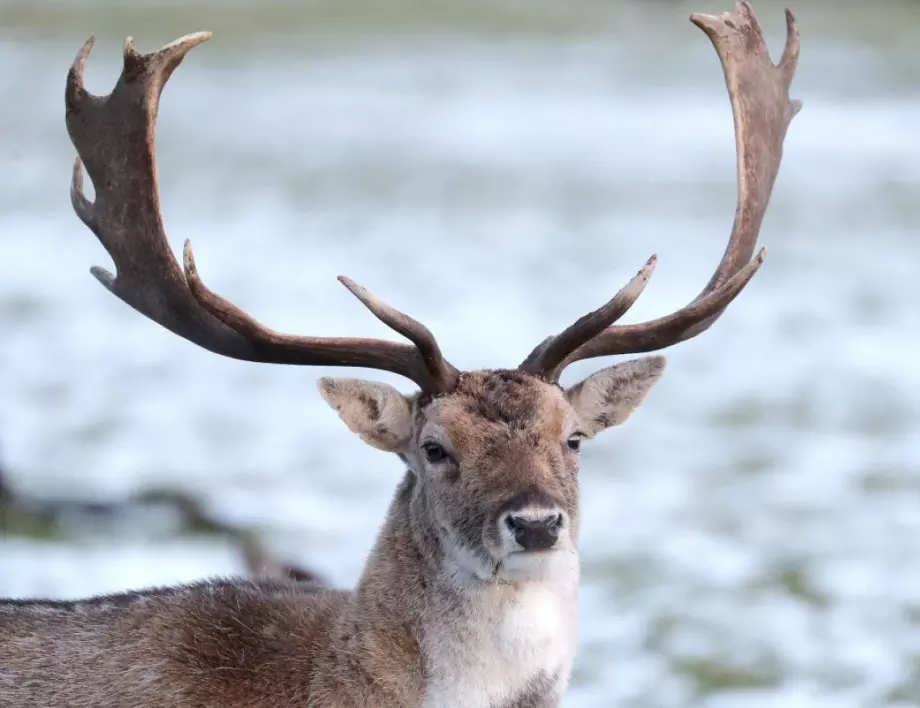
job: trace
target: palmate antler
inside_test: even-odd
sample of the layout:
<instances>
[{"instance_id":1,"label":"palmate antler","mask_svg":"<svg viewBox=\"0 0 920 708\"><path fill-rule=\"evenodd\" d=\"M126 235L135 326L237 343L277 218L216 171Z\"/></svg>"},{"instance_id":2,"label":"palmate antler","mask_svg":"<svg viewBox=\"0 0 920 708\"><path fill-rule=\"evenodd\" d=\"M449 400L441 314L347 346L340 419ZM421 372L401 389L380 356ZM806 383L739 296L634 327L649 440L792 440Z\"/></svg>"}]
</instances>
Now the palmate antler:
<instances>
[{"instance_id":1,"label":"palmate antler","mask_svg":"<svg viewBox=\"0 0 920 708\"><path fill-rule=\"evenodd\" d=\"M710 327L756 273L767 252L763 248L751 261L761 225L781 163L783 143L789 124L801 107L801 102L789 100L789 88L794 76L799 54L799 35L794 16L786 9L787 37L783 54L778 66L772 63L760 26L750 5L743 1L732 12L719 15L694 14L689 18L709 36L721 60L733 112L736 141L739 193L735 220L728 245L722 259L704 290L687 306L667 316L635 325L612 326L638 298L651 274L655 261L654 256L638 275L605 306L583 317L560 334L541 343L521 365L523 369L556 381L564 368L575 361L608 355L647 352L662 349L698 335Z\"/></svg>"},{"instance_id":2,"label":"palmate antler","mask_svg":"<svg viewBox=\"0 0 920 708\"><path fill-rule=\"evenodd\" d=\"M184 273L169 248L160 212L154 145L155 124L160 95L171 74L191 49L210 38L210 33L202 32L186 36L151 54L139 55L129 37L124 48L124 70L110 96L94 97L83 87L83 69L94 39L85 42L68 75L65 95L67 129L79 156L75 162L70 199L78 216L97 236L116 264L117 277L98 267L91 272L115 295L163 327L209 350L236 359L282 364L363 367L389 371L410 378L429 394L451 391L460 372L445 360L432 333L422 324L386 304L344 276L339 280L379 319L414 344L371 339L294 336L271 330L207 287L199 277L189 242L184 247ZM637 300L655 267L655 257L611 301L537 347L519 368L555 382L566 365L581 359L662 349L697 335L709 328L750 280L764 259L763 250L751 261L764 214L780 164L785 133L800 104L787 96L798 58L798 33L793 15L787 10L787 43L780 63L774 67L752 8L743 2L733 12L715 16L696 14L690 20L708 34L721 60L734 116L738 162L739 200L734 226L725 254L706 288L686 307L659 319L635 325L613 325ZM93 181L97 199L91 204L81 191L83 166Z\"/></svg>"},{"instance_id":3,"label":"palmate antler","mask_svg":"<svg viewBox=\"0 0 920 708\"><path fill-rule=\"evenodd\" d=\"M155 124L160 95L169 77L190 50L211 37L207 31L187 35L152 54L138 54L130 37L124 44L124 69L113 92L104 98L90 95L83 86L84 65L95 40L89 39L78 54L66 79L66 124L79 156L74 165L71 200L78 217L95 233L116 264L117 277L98 267L91 272L113 293L153 321L208 350L240 360L301 365L333 365L376 368L404 375L427 391L446 391L453 387L458 373L443 357L433 335L425 326L382 302L346 278L340 280L382 321L413 342L414 346L373 339L301 337L270 330L224 298L208 289L198 275L189 242L184 247L184 276L168 246L159 206L154 145ZM82 169L84 164L96 191L95 203L90 203L82 192Z\"/></svg>"}]
</instances>

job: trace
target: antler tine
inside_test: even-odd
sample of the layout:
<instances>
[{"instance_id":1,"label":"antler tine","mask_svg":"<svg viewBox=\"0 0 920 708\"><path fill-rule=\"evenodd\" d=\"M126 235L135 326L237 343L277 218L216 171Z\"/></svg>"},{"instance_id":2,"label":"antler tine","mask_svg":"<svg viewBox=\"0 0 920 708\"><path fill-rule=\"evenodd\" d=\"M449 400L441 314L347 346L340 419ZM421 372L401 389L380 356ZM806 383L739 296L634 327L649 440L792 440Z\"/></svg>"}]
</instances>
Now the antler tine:
<instances>
[{"instance_id":1,"label":"antler tine","mask_svg":"<svg viewBox=\"0 0 920 708\"><path fill-rule=\"evenodd\" d=\"M548 338L536 348L520 366L521 370L537 373L554 372L571 352L591 340L624 315L632 306L644 290L654 270L658 256L652 255L645 265L613 298L600 308L582 317L557 336Z\"/></svg>"},{"instance_id":2,"label":"antler tine","mask_svg":"<svg viewBox=\"0 0 920 708\"><path fill-rule=\"evenodd\" d=\"M425 325L402 312L386 304L367 289L344 276L339 276L338 280L369 310L382 322L414 343L431 375L434 385L442 390L450 390L455 386L459 372L445 360L434 336Z\"/></svg>"},{"instance_id":3,"label":"antler tine","mask_svg":"<svg viewBox=\"0 0 920 708\"><path fill-rule=\"evenodd\" d=\"M639 324L609 326L592 339L571 350L558 365L544 367L540 373L551 380L556 380L564 368L575 361L608 355L647 352L665 348L700 334L713 324L754 275L765 257L765 248L751 261L762 222L780 166L784 139L791 121L801 107L801 102L789 100L789 88L795 72L799 50L799 35L794 16L787 9L787 41L779 66L772 63L756 16L747 2L741 2L732 12L716 15L692 14L690 20L705 32L712 42L721 62L733 112L737 152L738 204L730 239L722 258L707 286L690 304L670 315ZM525 362L550 345L544 341Z\"/></svg>"},{"instance_id":4,"label":"antler tine","mask_svg":"<svg viewBox=\"0 0 920 708\"><path fill-rule=\"evenodd\" d=\"M646 328L642 325L629 325L615 327L620 331L629 332L630 336L618 350L609 342L600 342L605 348L597 353L593 353L596 340L592 340L574 353L579 354L586 349L590 354L575 359L571 354L553 369L547 369L542 375L548 380L557 382L565 367L577 360L616 354L633 354L659 350L675 344L673 332L680 332L681 341L694 337L709 328L726 307L743 289L759 269L766 256L767 248L761 248L756 257L717 290L700 296L687 306L671 314L653 321L659 326Z\"/></svg>"},{"instance_id":5,"label":"antler tine","mask_svg":"<svg viewBox=\"0 0 920 708\"><path fill-rule=\"evenodd\" d=\"M77 151L71 187L71 200L76 214L97 236L115 262L117 276L95 266L90 271L114 294L151 320L205 349L236 359L281 364L362 367L386 370L412 379L426 392L440 393L454 384L456 371L442 358L431 333L425 329L419 347L377 339L302 337L272 331L205 286L198 275L190 245L185 246L185 275L169 248L161 216L156 175L154 133L160 95L170 76L191 49L210 38L210 32L198 32L181 38L150 54L138 53L130 36L124 43L124 67L115 89L108 96L96 97L86 91L83 84L84 65L92 47L92 37L83 45L68 73L65 92L67 130ZM90 202L83 193L83 166L96 187L96 202ZM395 328L402 333L418 331L411 327ZM403 315L402 323L415 321ZM431 369L436 358L440 366Z\"/></svg>"}]
</instances>

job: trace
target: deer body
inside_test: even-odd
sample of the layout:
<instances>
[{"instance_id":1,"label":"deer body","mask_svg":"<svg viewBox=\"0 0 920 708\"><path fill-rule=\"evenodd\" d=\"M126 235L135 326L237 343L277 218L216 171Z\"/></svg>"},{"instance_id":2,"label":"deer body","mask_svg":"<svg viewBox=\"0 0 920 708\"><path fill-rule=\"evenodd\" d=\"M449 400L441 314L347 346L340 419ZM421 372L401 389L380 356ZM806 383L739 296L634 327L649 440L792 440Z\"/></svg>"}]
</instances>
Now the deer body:
<instances>
[{"instance_id":1,"label":"deer body","mask_svg":"<svg viewBox=\"0 0 920 708\"><path fill-rule=\"evenodd\" d=\"M0 603L0 695L10 698L9 708L43 705L65 708L212 708L282 708L307 705L317 708L428 708L447 706L478 708L527 708L559 705L575 656L579 569L574 537L577 527L573 477L561 474L569 489L547 477L527 475L548 494L562 500L572 537L544 556L504 568L486 557L473 532L468 543L453 537L457 528L438 511L439 481L410 463L355 592L331 591L310 583L221 581L72 603ZM519 373L499 382L492 394L454 395L453 400L429 404L428 422L474 402L483 407L527 397L543 415L501 422L495 416L461 423L466 430L478 428L484 438L505 437L504 446L531 445L536 426L562 424L554 415L567 413L560 392ZM468 506L480 508L513 497L523 478L508 465L497 462L492 472L506 481L493 480L477 499L470 488L457 494ZM324 380L327 397L350 401L355 382ZM387 408L384 399L345 412L353 426L372 421L363 414ZM467 377L469 389L479 389L496 374L478 372ZM396 433L398 421L373 421ZM400 395L374 385L385 396Z\"/></svg>"},{"instance_id":2,"label":"deer body","mask_svg":"<svg viewBox=\"0 0 920 708\"><path fill-rule=\"evenodd\" d=\"M368 566L375 583L385 579L401 591L380 595L362 581L355 593L300 587L292 583L215 582L73 603L0 603L0 704L7 708L31 708L38 705L59 708L272 708L312 706L319 708L468 706L472 708L526 708L558 705L574 656L574 620L577 577L568 578L567 597L554 597L555 583L533 588L488 588L464 593L435 587L408 600L407 593L420 588L415 568ZM386 544L391 538L386 528L380 540Z\"/></svg>"},{"instance_id":3,"label":"deer body","mask_svg":"<svg viewBox=\"0 0 920 708\"><path fill-rule=\"evenodd\" d=\"M349 428L368 444L399 456L407 470L355 591L333 591L312 583L224 581L69 603L0 602L0 707L18 708L551 708L561 703L575 656L578 605L579 457L580 443L629 418L664 372L664 357L648 356L604 368L567 389L558 384L560 373L572 362L601 356L656 351L702 333L718 319L763 263L764 250L754 256L757 237L780 164L784 136L800 105L787 96L798 58L798 31L787 11L787 42L780 63L773 65L752 9L744 2L731 13L690 17L710 38L721 60L733 112L738 154L739 203L728 246L708 285L690 304L667 316L640 324L614 324L639 297L655 266L655 256L607 303L536 347L515 370L459 371L444 358L431 331L345 277L339 279L378 318L412 342L288 335L269 329L202 283L188 242L181 270L170 250L159 213L153 129L161 90L186 54L210 35L192 34L145 56L126 40L123 75L109 97L91 96L83 86L83 69L93 41L85 43L69 72L65 93L67 128L78 153L70 196L78 217L96 234L117 265L117 276L95 267L92 272L113 293L152 320L196 344L225 356L258 362L378 368L406 376L422 390L408 396L385 384L353 379L320 379L320 392ZM91 204L82 191L84 164L97 194Z\"/></svg>"}]
</instances>

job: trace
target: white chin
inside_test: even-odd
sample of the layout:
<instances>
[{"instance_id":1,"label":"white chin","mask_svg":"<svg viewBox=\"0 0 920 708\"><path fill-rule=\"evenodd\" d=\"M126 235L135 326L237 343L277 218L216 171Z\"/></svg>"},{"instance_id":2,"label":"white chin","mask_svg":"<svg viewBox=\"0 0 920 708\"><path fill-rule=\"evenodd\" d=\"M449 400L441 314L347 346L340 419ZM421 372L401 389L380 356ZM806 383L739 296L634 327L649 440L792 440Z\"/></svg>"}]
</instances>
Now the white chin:
<instances>
[{"instance_id":1,"label":"white chin","mask_svg":"<svg viewBox=\"0 0 920 708\"><path fill-rule=\"evenodd\" d=\"M578 573L578 556L575 551L568 549L555 549L547 551L527 552L514 552L505 557L499 566L496 575L498 579L508 581L543 581L553 579L560 579Z\"/></svg>"}]
</instances>

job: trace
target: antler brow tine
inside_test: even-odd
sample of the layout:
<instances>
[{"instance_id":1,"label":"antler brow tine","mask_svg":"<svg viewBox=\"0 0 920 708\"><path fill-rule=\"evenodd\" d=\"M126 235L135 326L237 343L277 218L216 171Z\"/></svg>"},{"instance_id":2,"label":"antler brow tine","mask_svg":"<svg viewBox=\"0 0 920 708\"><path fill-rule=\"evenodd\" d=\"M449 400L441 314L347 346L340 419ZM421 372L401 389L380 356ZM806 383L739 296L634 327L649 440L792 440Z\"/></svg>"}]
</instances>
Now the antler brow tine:
<instances>
[{"instance_id":1,"label":"antler brow tine","mask_svg":"<svg viewBox=\"0 0 920 708\"><path fill-rule=\"evenodd\" d=\"M520 367L522 370L540 374L553 372L561 365L570 352L591 340L624 315L639 298L653 273L657 260L657 255L653 255L636 275L605 305L579 319L558 336L549 338L536 348Z\"/></svg>"}]
</instances>

